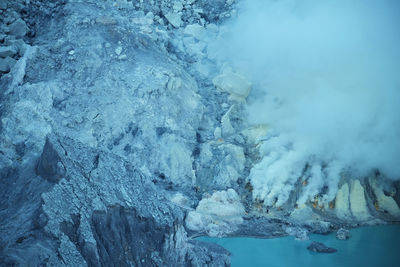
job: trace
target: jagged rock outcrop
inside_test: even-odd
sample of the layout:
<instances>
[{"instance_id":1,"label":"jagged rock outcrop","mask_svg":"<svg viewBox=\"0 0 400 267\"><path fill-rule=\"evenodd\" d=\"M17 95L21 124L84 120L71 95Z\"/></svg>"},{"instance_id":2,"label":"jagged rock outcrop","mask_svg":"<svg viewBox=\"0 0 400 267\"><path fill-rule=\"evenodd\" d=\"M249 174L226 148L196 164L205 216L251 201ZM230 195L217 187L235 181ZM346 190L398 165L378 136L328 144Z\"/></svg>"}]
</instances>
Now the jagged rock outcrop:
<instances>
[{"instance_id":1,"label":"jagged rock outcrop","mask_svg":"<svg viewBox=\"0 0 400 267\"><path fill-rule=\"evenodd\" d=\"M164 192L153 183L151 177L146 176L122 158L109 152L91 148L83 144L66 137L52 135L48 137L41 156L36 166L32 165L30 170L15 173L12 187L6 184L2 189L9 197L6 203L2 202L2 206L11 205L20 210L9 208L2 211L2 244L0 261L6 264L30 265L32 257L36 261L33 265L78 265L99 266L118 265L153 266L168 265L179 266L189 264L206 264L210 257L216 260L207 264L229 264L228 253L222 249L209 251L208 246L200 242L194 244L190 242L183 227L184 214L182 209L166 199ZM63 167L63 172L55 171L59 166ZM25 198L29 198L29 204L25 203ZM38 176L35 175L35 166L37 171Z\"/></svg>"}]
</instances>

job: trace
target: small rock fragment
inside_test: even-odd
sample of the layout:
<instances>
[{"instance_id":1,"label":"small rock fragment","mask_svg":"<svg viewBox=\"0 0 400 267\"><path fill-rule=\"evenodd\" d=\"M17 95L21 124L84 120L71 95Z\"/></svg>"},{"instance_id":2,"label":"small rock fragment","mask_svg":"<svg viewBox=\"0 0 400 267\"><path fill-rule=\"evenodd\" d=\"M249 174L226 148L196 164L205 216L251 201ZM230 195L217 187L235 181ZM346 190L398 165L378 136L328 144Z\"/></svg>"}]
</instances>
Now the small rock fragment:
<instances>
[{"instance_id":1,"label":"small rock fragment","mask_svg":"<svg viewBox=\"0 0 400 267\"><path fill-rule=\"evenodd\" d=\"M105 16L99 16L101 17L97 17L95 21L96 21L97 24L108 25L114 25L116 24L116 20L114 18Z\"/></svg>"},{"instance_id":2,"label":"small rock fragment","mask_svg":"<svg viewBox=\"0 0 400 267\"><path fill-rule=\"evenodd\" d=\"M233 112L234 105L232 105L228 111L222 116L221 121L221 126L223 135L226 136L234 134L235 131L231 123L230 118L230 117Z\"/></svg>"},{"instance_id":3,"label":"small rock fragment","mask_svg":"<svg viewBox=\"0 0 400 267\"><path fill-rule=\"evenodd\" d=\"M214 138L216 139L220 139L222 135L222 131L220 127L216 127L216 129L214 131Z\"/></svg>"},{"instance_id":4,"label":"small rock fragment","mask_svg":"<svg viewBox=\"0 0 400 267\"><path fill-rule=\"evenodd\" d=\"M313 242L306 248L309 250L314 252L323 253L334 253L338 251L336 249L325 246L323 243L317 242Z\"/></svg>"},{"instance_id":5,"label":"small rock fragment","mask_svg":"<svg viewBox=\"0 0 400 267\"><path fill-rule=\"evenodd\" d=\"M127 59L127 55L123 54L124 55L121 55L117 58L120 60L126 60Z\"/></svg>"},{"instance_id":6,"label":"small rock fragment","mask_svg":"<svg viewBox=\"0 0 400 267\"><path fill-rule=\"evenodd\" d=\"M115 53L118 55L120 55L122 51L122 47L118 46L120 47L118 47L115 49Z\"/></svg>"},{"instance_id":7,"label":"small rock fragment","mask_svg":"<svg viewBox=\"0 0 400 267\"><path fill-rule=\"evenodd\" d=\"M346 240L350 238L350 231L346 229L342 228L341 228L337 231L336 236L336 238L340 240Z\"/></svg>"}]
</instances>

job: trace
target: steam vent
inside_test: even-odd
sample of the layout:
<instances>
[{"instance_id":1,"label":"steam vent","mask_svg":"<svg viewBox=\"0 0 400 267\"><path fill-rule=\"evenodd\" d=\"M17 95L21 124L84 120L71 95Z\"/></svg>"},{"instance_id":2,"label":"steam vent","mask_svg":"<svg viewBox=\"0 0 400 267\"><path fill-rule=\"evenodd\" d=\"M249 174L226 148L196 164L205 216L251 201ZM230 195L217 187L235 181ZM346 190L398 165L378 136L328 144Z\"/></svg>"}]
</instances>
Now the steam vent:
<instances>
[{"instance_id":1,"label":"steam vent","mask_svg":"<svg viewBox=\"0 0 400 267\"><path fill-rule=\"evenodd\" d=\"M366 226L383 227L400 222L400 2L392 0L372 1L216 0L0 0L0 266L270 266L292 266L268 261L240 263L234 260L239 256L221 243L210 242L203 238L252 237L279 240L289 237L297 244L306 242L301 252L311 259L310 263L293 266L318 266L313 259L340 256L344 249L314 237L323 234L343 243L360 242L351 233ZM379 266L400 266L399 259L388 262ZM335 266L356 266L361 264L342 261Z\"/></svg>"}]
</instances>

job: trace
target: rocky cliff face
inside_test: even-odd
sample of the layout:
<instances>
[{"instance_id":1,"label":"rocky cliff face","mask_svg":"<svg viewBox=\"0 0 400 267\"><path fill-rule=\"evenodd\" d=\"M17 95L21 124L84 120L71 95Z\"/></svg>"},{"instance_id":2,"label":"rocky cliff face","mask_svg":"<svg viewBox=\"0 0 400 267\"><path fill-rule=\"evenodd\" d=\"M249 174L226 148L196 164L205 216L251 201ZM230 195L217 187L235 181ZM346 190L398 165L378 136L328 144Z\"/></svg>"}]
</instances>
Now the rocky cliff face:
<instances>
[{"instance_id":1,"label":"rocky cliff face","mask_svg":"<svg viewBox=\"0 0 400 267\"><path fill-rule=\"evenodd\" d=\"M0 262L5 265L128 266L229 266L229 252L215 245L206 244L192 239L195 235L254 235L272 237L290 234L303 237L309 232L328 232L340 226L398 220L399 187L395 184L392 196L373 178L363 181L344 180L333 206L319 207L318 199L301 207L294 207L302 184L298 183L286 204L266 206L253 195L253 187L248 178L251 169L260 161L259 146L267 130L265 125L248 126L242 113L252 86L245 77L226 66L220 68L208 47L208 40L219 34L219 23L236 14L234 1L38 1L13 1L1 0L0 5L1 18L0 47L0 117Z\"/></svg>"},{"instance_id":2,"label":"rocky cliff face","mask_svg":"<svg viewBox=\"0 0 400 267\"><path fill-rule=\"evenodd\" d=\"M2 206L6 208L2 213L2 255L1 260L4 264L33 265L102 266L117 265L124 266L197 265L203 265L213 259L213 264L224 265L229 264L228 253L222 249L216 250L212 249L206 244L189 240L183 226L184 212L167 199L166 189L155 185L148 176L135 169L133 165L115 154L91 148L72 139L51 134L47 137L43 152L37 164L32 164L23 171L17 170L8 174L8 179L2 188Z\"/></svg>"},{"instance_id":3,"label":"rocky cliff face","mask_svg":"<svg viewBox=\"0 0 400 267\"><path fill-rule=\"evenodd\" d=\"M193 168L198 133L206 108L201 98L196 80L185 70L184 64L169 52L169 23L165 17L156 19L160 28L157 32L150 11L157 12L161 3L151 6L147 17L142 14L146 7L136 7L130 2L59 2L37 1L12 3L6 1L3 6L2 61L13 62L2 69L1 185L1 263L8 265L27 265L108 266L112 265L131 266L229 265L228 251L188 239L184 226L185 210L169 200L177 190L174 186L182 186L194 196L195 172ZM14 19L26 33L13 33Z\"/></svg>"}]
</instances>

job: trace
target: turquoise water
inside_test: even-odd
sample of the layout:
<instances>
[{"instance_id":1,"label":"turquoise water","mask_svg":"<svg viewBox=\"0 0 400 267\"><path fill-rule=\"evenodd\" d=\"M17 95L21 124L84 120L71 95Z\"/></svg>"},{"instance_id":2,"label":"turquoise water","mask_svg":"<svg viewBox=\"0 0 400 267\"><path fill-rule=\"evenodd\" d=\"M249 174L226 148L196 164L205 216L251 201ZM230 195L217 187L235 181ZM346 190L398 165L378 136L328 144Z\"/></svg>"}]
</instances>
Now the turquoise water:
<instances>
[{"instance_id":1,"label":"turquoise water","mask_svg":"<svg viewBox=\"0 0 400 267\"><path fill-rule=\"evenodd\" d=\"M218 244L229 250L232 254L231 259L232 266L247 266L251 267L266 266L288 267L293 266L300 267L304 266L333 267L342 267L349 266L362 267L367 266L392 267L400 267L400 226L395 226L380 226L364 227L351 230L351 238L345 241L337 240L334 233L327 235L310 235L310 240L306 241L300 241L296 240L292 237L287 237L271 239L243 238L211 238L205 237L197 238L200 240L213 242ZM321 254L309 251L305 248L313 241L321 242L330 247L336 248L339 252L331 254Z\"/></svg>"}]
</instances>

